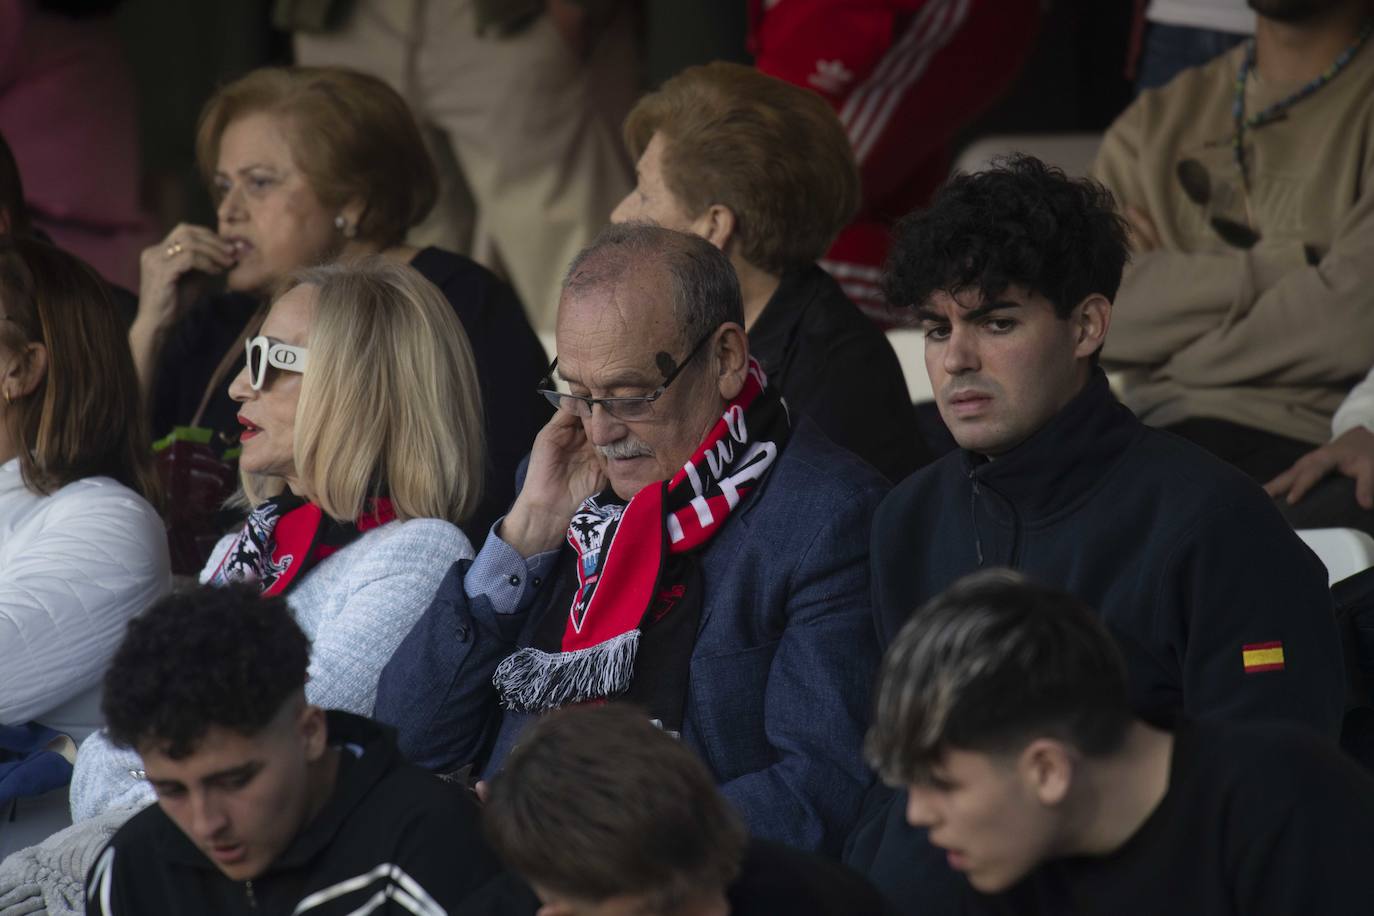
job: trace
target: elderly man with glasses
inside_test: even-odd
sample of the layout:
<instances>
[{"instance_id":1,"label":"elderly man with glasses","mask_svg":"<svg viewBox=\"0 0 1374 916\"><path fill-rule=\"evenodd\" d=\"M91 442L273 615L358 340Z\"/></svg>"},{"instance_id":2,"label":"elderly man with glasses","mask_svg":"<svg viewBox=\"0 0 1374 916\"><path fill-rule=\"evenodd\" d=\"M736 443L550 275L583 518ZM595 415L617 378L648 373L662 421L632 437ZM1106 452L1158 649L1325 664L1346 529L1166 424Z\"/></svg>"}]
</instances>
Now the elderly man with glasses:
<instances>
[{"instance_id":1,"label":"elderly man with glasses","mask_svg":"<svg viewBox=\"0 0 1374 916\"><path fill-rule=\"evenodd\" d=\"M413 760L442 773L470 765L473 775L496 773L525 726L544 711L580 703L628 701L700 754L756 836L836 854L868 786L860 747L878 651L870 614L867 538L872 514L887 485L873 469L832 443L806 418L790 419L785 403L750 355L737 279L726 256L701 238L653 226L628 224L610 227L571 264L560 301L557 329L559 356L539 392L560 408L535 441L519 494L473 561L454 564L432 605L387 666L379 691L376 717L397 727L402 749Z\"/></svg>"}]
</instances>

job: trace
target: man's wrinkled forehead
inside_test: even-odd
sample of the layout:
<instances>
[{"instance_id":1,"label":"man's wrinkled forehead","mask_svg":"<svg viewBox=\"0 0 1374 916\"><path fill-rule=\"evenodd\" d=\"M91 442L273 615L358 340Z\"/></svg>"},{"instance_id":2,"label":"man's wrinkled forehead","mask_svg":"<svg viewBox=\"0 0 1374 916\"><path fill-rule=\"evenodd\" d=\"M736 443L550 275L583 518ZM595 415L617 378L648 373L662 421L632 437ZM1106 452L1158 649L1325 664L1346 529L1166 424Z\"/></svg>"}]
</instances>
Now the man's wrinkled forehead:
<instances>
[{"instance_id":1,"label":"man's wrinkled forehead","mask_svg":"<svg viewBox=\"0 0 1374 916\"><path fill-rule=\"evenodd\" d=\"M560 300L556 336L560 375L569 380L603 369L621 371L634 366L652 375L657 372L658 352L675 353L680 333L669 289L653 277L633 276L626 273L612 281L566 290Z\"/></svg>"}]
</instances>

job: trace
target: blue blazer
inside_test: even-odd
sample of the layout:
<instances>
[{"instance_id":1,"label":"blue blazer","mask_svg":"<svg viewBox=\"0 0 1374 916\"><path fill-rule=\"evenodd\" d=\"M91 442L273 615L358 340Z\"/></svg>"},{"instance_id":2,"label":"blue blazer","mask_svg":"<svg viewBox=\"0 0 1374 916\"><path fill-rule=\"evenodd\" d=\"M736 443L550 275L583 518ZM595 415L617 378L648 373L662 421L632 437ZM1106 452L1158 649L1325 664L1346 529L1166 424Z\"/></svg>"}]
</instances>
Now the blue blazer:
<instances>
[{"instance_id":1,"label":"blue blazer","mask_svg":"<svg viewBox=\"0 0 1374 916\"><path fill-rule=\"evenodd\" d=\"M702 552L704 595L700 628L691 661L683 740L709 764L724 794L739 808L754 836L838 855L872 778L861 751L879 653L871 611L868 540L872 516L888 484L863 461L830 442L810 421L800 419L771 473ZM527 645L548 595L537 595L529 612L498 616L484 599L468 600L463 583L468 561L451 568L433 602L385 668L378 689L375 717L397 729L401 750L418 764L443 773L471 763L489 773L497 770L530 717L501 710L492 682L493 669L516 647ZM558 563L573 562L567 546Z\"/></svg>"}]
</instances>

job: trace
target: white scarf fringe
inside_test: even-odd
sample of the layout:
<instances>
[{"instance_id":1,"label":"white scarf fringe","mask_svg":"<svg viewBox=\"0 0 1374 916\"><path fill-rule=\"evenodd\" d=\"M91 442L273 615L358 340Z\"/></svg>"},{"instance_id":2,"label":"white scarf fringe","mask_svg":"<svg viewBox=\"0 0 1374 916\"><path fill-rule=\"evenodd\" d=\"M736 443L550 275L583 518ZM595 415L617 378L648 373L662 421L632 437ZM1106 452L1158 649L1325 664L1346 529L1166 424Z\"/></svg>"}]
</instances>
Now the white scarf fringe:
<instances>
[{"instance_id":1,"label":"white scarf fringe","mask_svg":"<svg viewBox=\"0 0 1374 916\"><path fill-rule=\"evenodd\" d=\"M594 646L570 652L549 653L532 647L522 648L501 662L494 673L493 681L507 709L525 712L542 712L567 705L615 696L629 688L641 632L633 629Z\"/></svg>"}]
</instances>

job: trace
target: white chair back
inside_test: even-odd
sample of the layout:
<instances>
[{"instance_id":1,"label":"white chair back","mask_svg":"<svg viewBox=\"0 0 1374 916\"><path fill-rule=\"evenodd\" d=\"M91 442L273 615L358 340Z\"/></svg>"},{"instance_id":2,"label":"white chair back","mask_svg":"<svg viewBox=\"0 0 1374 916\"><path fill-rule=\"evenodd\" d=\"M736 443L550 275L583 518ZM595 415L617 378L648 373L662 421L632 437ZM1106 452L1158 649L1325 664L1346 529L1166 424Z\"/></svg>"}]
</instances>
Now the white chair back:
<instances>
[{"instance_id":1,"label":"white chair back","mask_svg":"<svg viewBox=\"0 0 1374 916\"><path fill-rule=\"evenodd\" d=\"M1347 528L1299 529L1297 534L1322 561L1328 570L1329 580L1332 584L1374 566L1374 538L1361 531Z\"/></svg>"},{"instance_id":2,"label":"white chair back","mask_svg":"<svg viewBox=\"0 0 1374 916\"><path fill-rule=\"evenodd\" d=\"M924 361L924 334L918 329L897 328L887 331L886 335L898 358L908 389L911 402L916 403L934 400L934 395Z\"/></svg>"}]
</instances>

